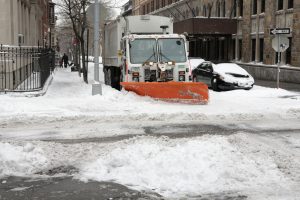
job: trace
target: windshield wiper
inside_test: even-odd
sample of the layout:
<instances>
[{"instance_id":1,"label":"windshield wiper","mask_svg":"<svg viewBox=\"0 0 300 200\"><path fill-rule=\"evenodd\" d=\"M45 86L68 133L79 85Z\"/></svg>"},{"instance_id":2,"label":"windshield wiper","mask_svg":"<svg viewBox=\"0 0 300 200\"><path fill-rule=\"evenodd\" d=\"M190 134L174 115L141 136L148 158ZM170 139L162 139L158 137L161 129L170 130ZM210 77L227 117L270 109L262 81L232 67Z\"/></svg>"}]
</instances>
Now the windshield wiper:
<instances>
[{"instance_id":1,"label":"windshield wiper","mask_svg":"<svg viewBox=\"0 0 300 200\"><path fill-rule=\"evenodd\" d=\"M153 45L153 51L152 55L148 58L146 60L144 63L148 62L153 56L155 59L155 50Z\"/></svg>"},{"instance_id":2,"label":"windshield wiper","mask_svg":"<svg viewBox=\"0 0 300 200\"><path fill-rule=\"evenodd\" d=\"M167 61L167 62L170 61L174 62L164 54L161 52L161 49L159 45L158 47L159 49L160 61L162 61L162 57L163 57L168 60Z\"/></svg>"}]
</instances>

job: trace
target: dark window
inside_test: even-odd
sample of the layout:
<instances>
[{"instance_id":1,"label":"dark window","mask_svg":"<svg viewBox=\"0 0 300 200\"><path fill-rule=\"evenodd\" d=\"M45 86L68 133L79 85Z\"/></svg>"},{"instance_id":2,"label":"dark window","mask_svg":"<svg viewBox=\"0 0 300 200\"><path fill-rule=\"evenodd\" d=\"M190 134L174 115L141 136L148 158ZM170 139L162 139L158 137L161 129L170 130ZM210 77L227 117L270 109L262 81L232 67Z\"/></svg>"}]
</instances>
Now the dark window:
<instances>
[{"instance_id":1,"label":"dark window","mask_svg":"<svg viewBox=\"0 0 300 200\"><path fill-rule=\"evenodd\" d=\"M264 50L264 40L262 37L260 40L260 56L259 61L262 62L263 62Z\"/></svg>"},{"instance_id":2,"label":"dark window","mask_svg":"<svg viewBox=\"0 0 300 200\"><path fill-rule=\"evenodd\" d=\"M222 5L223 13L223 17L227 16L226 15L226 8L225 1L223 1Z\"/></svg>"},{"instance_id":3,"label":"dark window","mask_svg":"<svg viewBox=\"0 0 300 200\"><path fill-rule=\"evenodd\" d=\"M155 11L154 10L154 0L152 0L151 3L151 12Z\"/></svg>"},{"instance_id":4,"label":"dark window","mask_svg":"<svg viewBox=\"0 0 300 200\"><path fill-rule=\"evenodd\" d=\"M196 16L199 16L199 9L197 5L196 10Z\"/></svg>"},{"instance_id":5,"label":"dark window","mask_svg":"<svg viewBox=\"0 0 300 200\"><path fill-rule=\"evenodd\" d=\"M203 16L206 17L206 6L204 4L203 9Z\"/></svg>"},{"instance_id":6,"label":"dark window","mask_svg":"<svg viewBox=\"0 0 300 200\"><path fill-rule=\"evenodd\" d=\"M256 39L252 39L251 42L252 42L251 49L252 47L252 52L251 56L252 56L251 60L254 61L255 61L256 46Z\"/></svg>"},{"instance_id":7,"label":"dark window","mask_svg":"<svg viewBox=\"0 0 300 200\"><path fill-rule=\"evenodd\" d=\"M239 9L240 12L240 14L239 12L240 16L243 16L243 0L240 0L239 3L239 7L240 11Z\"/></svg>"},{"instance_id":8,"label":"dark window","mask_svg":"<svg viewBox=\"0 0 300 200\"><path fill-rule=\"evenodd\" d=\"M143 5L143 9L142 14L145 15L146 13L146 5Z\"/></svg>"},{"instance_id":9,"label":"dark window","mask_svg":"<svg viewBox=\"0 0 300 200\"><path fill-rule=\"evenodd\" d=\"M286 51L286 64L291 64L291 49L292 39L293 38L289 37L289 47Z\"/></svg>"},{"instance_id":10,"label":"dark window","mask_svg":"<svg viewBox=\"0 0 300 200\"><path fill-rule=\"evenodd\" d=\"M160 7L165 7L165 0L162 0L162 6Z\"/></svg>"},{"instance_id":11,"label":"dark window","mask_svg":"<svg viewBox=\"0 0 300 200\"><path fill-rule=\"evenodd\" d=\"M14 70L13 73L13 87L16 83L16 75Z\"/></svg>"},{"instance_id":12,"label":"dark window","mask_svg":"<svg viewBox=\"0 0 300 200\"><path fill-rule=\"evenodd\" d=\"M234 1L234 5L233 8L234 6L233 12L233 16L236 17L237 15L237 8L236 1Z\"/></svg>"},{"instance_id":13,"label":"dark window","mask_svg":"<svg viewBox=\"0 0 300 200\"><path fill-rule=\"evenodd\" d=\"M172 0L168 0L168 4L172 4Z\"/></svg>"},{"instance_id":14,"label":"dark window","mask_svg":"<svg viewBox=\"0 0 300 200\"><path fill-rule=\"evenodd\" d=\"M147 9L146 13L148 14L150 11L150 3L147 4Z\"/></svg>"},{"instance_id":15,"label":"dark window","mask_svg":"<svg viewBox=\"0 0 300 200\"><path fill-rule=\"evenodd\" d=\"M232 41L232 51L233 49L232 54L232 58L235 59L236 57L235 58L236 48L236 41L234 38Z\"/></svg>"},{"instance_id":16,"label":"dark window","mask_svg":"<svg viewBox=\"0 0 300 200\"><path fill-rule=\"evenodd\" d=\"M257 0L252 0L252 13L253 15L257 14Z\"/></svg>"},{"instance_id":17,"label":"dark window","mask_svg":"<svg viewBox=\"0 0 300 200\"><path fill-rule=\"evenodd\" d=\"M265 11L265 0L261 0L261 13L264 13Z\"/></svg>"},{"instance_id":18,"label":"dark window","mask_svg":"<svg viewBox=\"0 0 300 200\"><path fill-rule=\"evenodd\" d=\"M158 11L159 7L160 9L159 0L156 0L156 8Z\"/></svg>"},{"instance_id":19,"label":"dark window","mask_svg":"<svg viewBox=\"0 0 300 200\"><path fill-rule=\"evenodd\" d=\"M239 52L238 59L241 60L242 56L242 39L239 39Z\"/></svg>"},{"instance_id":20,"label":"dark window","mask_svg":"<svg viewBox=\"0 0 300 200\"><path fill-rule=\"evenodd\" d=\"M220 11L221 11L220 7L220 3L218 1L217 6L217 17L220 17Z\"/></svg>"},{"instance_id":21,"label":"dark window","mask_svg":"<svg viewBox=\"0 0 300 200\"><path fill-rule=\"evenodd\" d=\"M294 1L292 0L288 0L288 9L293 8L294 5L293 4Z\"/></svg>"},{"instance_id":22,"label":"dark window","mask_svg":"<svg viewBox=\"0 0 300 200\"><path fill-rule=\"evenodd\" d=\"M283 0L278 0L277 3L277 10L283 10Z\"/></svg>"}]
</instances>

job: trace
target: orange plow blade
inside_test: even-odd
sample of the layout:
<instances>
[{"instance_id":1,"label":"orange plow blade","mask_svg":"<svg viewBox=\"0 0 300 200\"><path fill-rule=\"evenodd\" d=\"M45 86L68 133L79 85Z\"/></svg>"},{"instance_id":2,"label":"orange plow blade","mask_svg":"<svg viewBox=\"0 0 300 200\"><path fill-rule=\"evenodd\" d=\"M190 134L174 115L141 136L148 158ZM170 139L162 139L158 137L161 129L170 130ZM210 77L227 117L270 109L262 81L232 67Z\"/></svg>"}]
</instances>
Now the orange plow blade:
<instances>
[{"instance_id":1,"label":"orange plow blade","mask_svg":"<svg viewBox=\"0 0 300 200\"><path fill-rule=\"evenodd\" d=\"M198 82L121 82L121 84L125 90L134 92L139 95L144 96L148 96L160 100L183 103L194 104L207 104L209 99L208 87L206 84Z\"/></svg>"}]
</instances>

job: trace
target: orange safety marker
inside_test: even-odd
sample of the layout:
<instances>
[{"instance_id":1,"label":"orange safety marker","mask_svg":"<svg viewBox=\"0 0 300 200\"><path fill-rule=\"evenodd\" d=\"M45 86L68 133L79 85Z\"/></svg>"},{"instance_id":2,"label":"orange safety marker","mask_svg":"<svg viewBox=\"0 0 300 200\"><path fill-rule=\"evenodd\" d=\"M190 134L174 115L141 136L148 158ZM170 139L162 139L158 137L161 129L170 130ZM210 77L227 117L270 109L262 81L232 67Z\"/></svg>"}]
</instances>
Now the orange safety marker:
<instances>
[{"instance_id":1,"label":"orange safety marker","mask_svg":"<svg viewBox=\"0 0 300 200\"><path fill-rule=\"evenodd\" d=\"M144 96L148 96L156 99L170 102L174 102L192 104L207 104L209 100L209 96L208 87L206 84L199 82L121 82L121 84L125 90L134 92L139 95Z\"/></svg>"}]
</instances>

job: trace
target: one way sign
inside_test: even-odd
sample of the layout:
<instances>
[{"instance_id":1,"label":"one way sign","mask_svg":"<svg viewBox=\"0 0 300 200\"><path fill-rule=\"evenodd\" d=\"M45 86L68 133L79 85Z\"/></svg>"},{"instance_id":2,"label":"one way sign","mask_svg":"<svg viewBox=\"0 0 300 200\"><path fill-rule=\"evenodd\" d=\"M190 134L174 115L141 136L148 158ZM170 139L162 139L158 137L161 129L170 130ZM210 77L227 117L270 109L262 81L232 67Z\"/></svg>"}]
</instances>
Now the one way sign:
<instances>
[{"instance_id":1,"label":"one way sign","mask_svg":"<svg viewBox=\"0 0 300 200\"><path fill-rule=\"evenodd\" d=\"M273 28L275 29L270 29L270 35L286 34L290 34L290 28Z\"/></svg>"}]
</instances>

